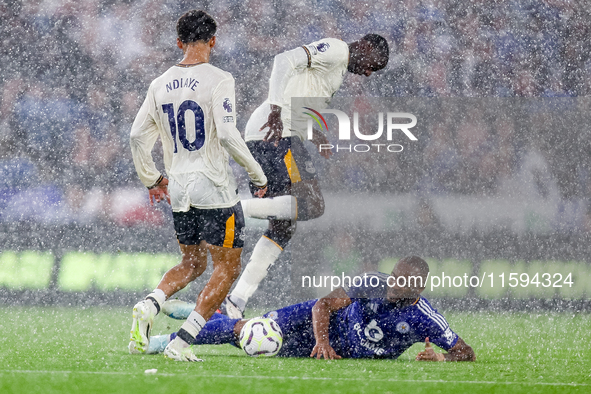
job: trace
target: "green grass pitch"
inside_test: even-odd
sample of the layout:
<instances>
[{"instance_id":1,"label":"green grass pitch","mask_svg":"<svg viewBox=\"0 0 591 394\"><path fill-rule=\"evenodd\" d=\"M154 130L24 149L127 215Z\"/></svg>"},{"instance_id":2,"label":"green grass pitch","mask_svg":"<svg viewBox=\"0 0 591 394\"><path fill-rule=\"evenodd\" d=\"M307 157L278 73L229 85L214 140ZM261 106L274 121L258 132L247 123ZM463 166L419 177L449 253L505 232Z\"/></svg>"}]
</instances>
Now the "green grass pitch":
<instances>
[{"instance_id":1,"label":"green grass pitch","mask_svg":"<svg viewBox=\"0 0 591 394\"><path fill-rule=\"evenodd\" d=\"M443 311L453 329L474 348L479 361L472 363L420 363L414 361L414 355L423 348L417 344L397 360L345 360L331 361L307 359L251 358L229 345L200 347L196 352L206 360L202 363L180 363L167 360L161 355L128 355L127 346L131 317L130 308L0 307L0 393L126 393L301 393L305 392L374 393L550 393L591 392L591 346L587 338L591 332L591 315L567 313L518 314L514 313L454 313ZM182 322L158 316L153 333L166 333L176 330ZM157 374L144 374L146 369L157 369Z\"/></svg>"}]
</instances>

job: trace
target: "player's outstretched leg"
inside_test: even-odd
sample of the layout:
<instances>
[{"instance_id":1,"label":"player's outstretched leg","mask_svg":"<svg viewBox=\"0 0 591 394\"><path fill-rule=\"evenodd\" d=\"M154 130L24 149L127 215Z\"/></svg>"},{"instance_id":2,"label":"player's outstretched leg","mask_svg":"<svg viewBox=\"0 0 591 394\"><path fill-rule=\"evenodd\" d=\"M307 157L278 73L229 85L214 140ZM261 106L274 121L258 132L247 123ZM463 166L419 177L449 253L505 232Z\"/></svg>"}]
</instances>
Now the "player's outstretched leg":
<instances>
[{"instance_id":1,"label":"player's outstretched leg","mask_svg":"<svg viewBox=\"0 0 591 394\"><path fill-rule=\"evenodd\" d=\"M271 317L281 328L283 335L282 355L290 357L305 357L309 356L315 344L312 325L311 326L312 312L316 300L311 300L298 304L292 305L266 313L262 317ZM207 322L194 341L193 345L214 345L229 344L240 347L238 341L242 329L249 320L245 319L231 319L221 314L214 314ZM148 353L155 353L162 352L165 346L177 337L177 332L167 335L155 336L151 338ZM182 313L190 303L185 303L181 310L176 311ZM181 306L182 301L177 301L173 307Z\"/></svg>"},{"instance_id":2,"label":"player's outstretched leg","mask_svg":"<svg viewBox=\"0 0 591 394\"><path fill-rule=\"evenodd\" d=\"M257 243L248 264L233 291L225 300L222 311L232 318L242 318L246 304L261 282L267 275L268 270L275 262L295 231L296 222L314 219L323 215L325 207L324 200L310 156L299 138L283 138L278 146L262 141L249 141L248 146L255 158L262 166L269 178L268 198L244 200L242 204L245 216L261 219L269 219L269 228ZM251 192L257 189L251 184Z\"/></svg>"},{"instance_id":3,"label":"player's outstretched leg","mask_svg":"<svg viewBox=\"0 0 591 394\"><path fill-rule=\"evenodd\" d=\"M264 198L257 198L242 200L241 202L243 209L244 216L259 219L296 220L298 214L297 211L297 202L295 197L288 195L283 195L283 196Z\"/></svg>"},{"instance_id":4,"label":"player's outstretched leg","mask_svg":"<svg viewBox=\"0 0 591 394\"><path fill-rule=\"evenodd\" d=\"M195 339L193 345L216 344L216 345L225 344L230 344L239 347L238 340L239 334L241 329L248 320L229 319L226 315L215 314L206 324ZM177 338L177 332L172 334L152 336L150 339L150 345L147 354L152 354L163 353L166 347ZM238 330L236 333L236 326L238 326ZM189 305L191 303L185 303Z\"/></svg>"},{"instance_id":5,"label":"player's outstretched leg","mask_svg":"<svg viewBox=\"0 0 591 394\"><path fill-rule=\"evenodd\" d=\"M234 319L241 319L247 302L256 290L261 282L267 275L269 269L275 262L295 232L296 226L296 222L280 220L269 220L269 228L259 240L254 249L248 264L231 294L227 298L224 304L227 316Z\"/></svg>"}]
</instances>

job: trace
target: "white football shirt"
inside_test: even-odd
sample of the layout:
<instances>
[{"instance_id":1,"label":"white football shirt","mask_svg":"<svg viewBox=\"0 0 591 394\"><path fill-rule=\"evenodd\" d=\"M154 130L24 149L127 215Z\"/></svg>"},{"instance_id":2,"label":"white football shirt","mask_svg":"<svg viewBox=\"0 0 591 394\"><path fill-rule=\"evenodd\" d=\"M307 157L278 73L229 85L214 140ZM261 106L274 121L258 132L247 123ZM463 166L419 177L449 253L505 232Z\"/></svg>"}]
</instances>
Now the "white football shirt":
<instances>
[{"instance_id":1,"label":"white football shirt","mask_svg":"<svg viewBox=\"0 0 591 394\"><path fill-rule=\"evenodd\" d=\"M328 106L328 101L341 86L349 61L349 51L348 44L341 40L333 38L326 38L307 45L288 51L276 56L269 84L269 92L268 99L253 112L247 124L245 134L245 141L262 140L268 131L267 127L260 132L260 128L267 122L271 104L277 105L282 108L281 115L283 123L283 138L295 135L304 141L306 137L307 118L296 109L297 118L292 119L291 97L327 97L325 105Z\"/></svg>"},{"instance_id":2,"label":"white football shirt","mask_svg":"<svg viewBox=\"0 0 591 394\"><path fill-rule=\"evenodd\" d=\"M160 176L150 153L158 137L162 140L165 169L169 179L169 190L173 212L187 211L192 207L204 209L225 208L235 205L239 200L236 181L229 165L229 153L236 162L245 168L254 184L261 186L266 184L267 180L259 164L255 161L236 127L234 79L231 74L207 63L189 67L173 66L151 83L146 98L137 115L131 130L130 144L136 170L143 184L148 187L154 185Z\"/></svg>"}]
</instances>

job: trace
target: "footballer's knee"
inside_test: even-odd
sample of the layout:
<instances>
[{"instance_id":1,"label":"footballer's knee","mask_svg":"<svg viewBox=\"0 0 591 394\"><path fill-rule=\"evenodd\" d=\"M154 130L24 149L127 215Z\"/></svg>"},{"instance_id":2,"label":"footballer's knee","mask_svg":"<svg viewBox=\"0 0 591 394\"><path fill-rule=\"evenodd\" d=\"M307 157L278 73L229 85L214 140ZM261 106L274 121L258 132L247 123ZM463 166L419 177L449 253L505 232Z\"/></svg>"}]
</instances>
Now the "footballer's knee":
<instances>
[{"instance_id":1,"label":"footballer's knee","mask_svg":"<svg viewBox=\"0 0 591 394\"><path fill-rule=\"evenodd\" d=\"M285 220L269 220L269 228L265 231L264 235L270 239L282 248L285 248L295 232L297 225L295 221Z\"/></svg>"},{"instance_id":2,"label":"footballer's knee","mask_svg":"<svg viewBox=\"0 0 591 394\"><path fill-rule=\"evenodd\" d=\"M297 199L298 220L304 221L318 218L324 214L325 206L324 199L319 186L316 180L312 181L304 181L298 182L292 185L292 195L296 197Z\"/></svg>"},{"instance_id":3,"label":"footballer's knee","mask_svg":"<svg viewBox=\"0 0 591 394\"><path fill-rule=\"evenodd\" d=\"M325 203L322 194L318 194L315 199L312 200L312 204L308 204L308 219L314 219L319 217L323 215L324 213L325 207Z\"/></svg>"},{"instance_id":4,"label":"footballer's knee","mask_svg":"<svg viewBox=\"0 0 591 394\"><path fill-rule=\"evenodd\" d=\"M325 206L323 195L319 194L314 196L309 196L306 198L298 198L298 214L297 219L300 221L304 221L318 218L324 214Z\"/></svg>"}]
</instances>

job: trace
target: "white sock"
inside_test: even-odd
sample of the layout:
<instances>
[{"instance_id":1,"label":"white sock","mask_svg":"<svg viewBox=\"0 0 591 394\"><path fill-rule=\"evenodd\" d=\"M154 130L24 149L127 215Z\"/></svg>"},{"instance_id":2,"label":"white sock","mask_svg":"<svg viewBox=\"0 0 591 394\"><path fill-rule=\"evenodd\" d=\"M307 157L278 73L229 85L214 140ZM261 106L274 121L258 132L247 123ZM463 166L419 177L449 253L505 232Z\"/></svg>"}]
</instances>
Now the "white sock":
<instances>
[{"instance_id":1,"label":"white sock","mask_svg":"<svg viewBox=\"0 0 591 394\"><path fill-rule=\"evenodd\" d=\"M155 289L154 291L146 296L146 298L150 297L154 299L158 304L158 309L154 304L154 308L153 312L156 314L159 312L162 306L166 299L166 295L163 291L159 289Z\"/></svg>"},{"instance_id":2,"label":"white sock","mask_svg":"<svg viewBox=\"0 0 591 394\"><path fill-rule=\"evenodd\" d=\"M163 291L164 290L159 289L155 289L150 295L152 296L159 302L160 306L165 302L167 297Z\"/></svg>"},{"instance_id":3,"label":"white sock","mask_svg":"<svg viewBox=\"0 0 591 394\"><path fill-rule=\"evenodd\" d=\"M191 312L186 321L180 328L186 330L194 339L198 335L201 330L206 323L206 320L197 311Z\"/></svg>"},{"instance_id":4,"label":"white sock","mask_svg":"<svg viewBox=\"0 0 591 394\"><path fill-rule=\"evenodd\" d=\"M297 220L297 199L292 196L286 195L272 198L256 198L244 200L241 200L244 216L259 219L267 219L271 218L279 220Z\"/></svg>"},{"instance_id":5,"label":"white sock","mask_svg":"<svg viewBox=\"0 0 591 394\"><path fill-rule=\"evenodd\" d=\"M259 286L259 284L267 275L269 267L276 261L283 249L278 245L267 237L263 236L259 240L255 246L248 264L239 279L231 295L233 301L239 298L239 305L245 305L246 303Z\"/></svg>"}]
</instances>

